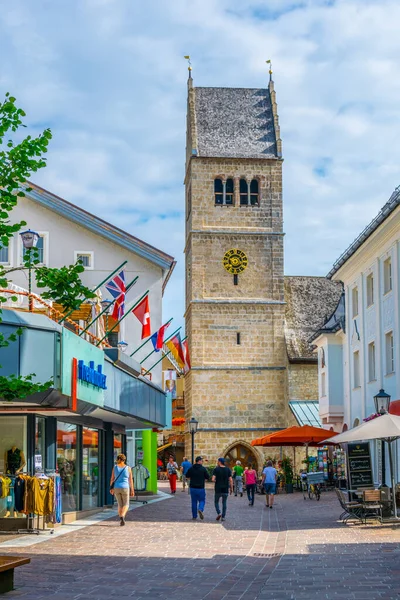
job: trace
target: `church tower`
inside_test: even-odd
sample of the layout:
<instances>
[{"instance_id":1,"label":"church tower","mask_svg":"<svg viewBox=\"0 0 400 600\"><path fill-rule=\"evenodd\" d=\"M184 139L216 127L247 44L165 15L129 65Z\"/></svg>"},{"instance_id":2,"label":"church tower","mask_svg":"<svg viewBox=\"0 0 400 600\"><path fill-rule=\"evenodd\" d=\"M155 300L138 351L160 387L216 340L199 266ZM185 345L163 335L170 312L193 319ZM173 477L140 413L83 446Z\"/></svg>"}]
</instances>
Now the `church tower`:
<instances>
[{"instance_id":1,"label":"church tower","mask_svg":"<svg viewBox=\"0 0 400 600\"><path fill-rule=\"evenodd\" d=\"M193 416L199 421L198 432L195 438L196 454L202 454L212 465L219 456L227 456L231 462L238 459L261 466L262 453L249 445L252 439L287 426L286 373L287 356L284 335L284 276L282 194L282 150L273 79L265 89L195 87L189 69L188 92L185 186L186 196L186 333L189 339L192 367L185 379L185 402L187 420ZM186 453L190 453L189 434L186 440Z\"/></svg>"}]
</instances>

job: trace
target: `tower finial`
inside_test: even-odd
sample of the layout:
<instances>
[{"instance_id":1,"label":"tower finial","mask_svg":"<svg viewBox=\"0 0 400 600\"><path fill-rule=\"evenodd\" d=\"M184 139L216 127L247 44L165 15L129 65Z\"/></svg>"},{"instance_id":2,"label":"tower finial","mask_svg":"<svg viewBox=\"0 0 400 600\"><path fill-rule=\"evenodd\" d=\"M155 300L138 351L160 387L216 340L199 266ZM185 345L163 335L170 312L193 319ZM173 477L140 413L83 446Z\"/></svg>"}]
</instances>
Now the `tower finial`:
<instances>
[{"instance_id":1,"label":"tower finial","mask_svg":"<svg viewBox=\"0 0 400 600\"><path fill-rule=\"evenodd\" d=\"M192 75L191 74L192 69L191 64L191 60L189 55L185 55L184 57L188 62L189 79L191 79Z\"/></svg>"},{"instance_id":2,"label":"tower finial","mask_svg":"<svg viewBox=\"0 0 400 600\"><path fill-rule=\"evenodd\" d=\"M269 71L270 81L272 81L272 72L273 74L272 67L272 62L269 58L267 61L266 59L266 63L269 64Z\"/></svg>"}]
</instances>

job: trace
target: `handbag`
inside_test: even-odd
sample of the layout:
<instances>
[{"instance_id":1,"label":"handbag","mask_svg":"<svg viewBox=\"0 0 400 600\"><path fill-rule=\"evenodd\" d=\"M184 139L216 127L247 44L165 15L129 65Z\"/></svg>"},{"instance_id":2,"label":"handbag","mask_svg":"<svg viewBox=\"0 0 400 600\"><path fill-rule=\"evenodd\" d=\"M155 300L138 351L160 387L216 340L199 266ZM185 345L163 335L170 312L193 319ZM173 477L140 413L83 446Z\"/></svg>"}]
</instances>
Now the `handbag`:
<instances>
[{"instance_id":1,"label":"handbag","mask_svg":"<svg viewBox=\"0 0 400 600\"><path fill-rule=\"evenodd\" d=\"M126 465L124 468L118 475L110 485L110 492L114 489L115 485L119 478L125 470L127 467Z\"/></svg>"}]
</instances>

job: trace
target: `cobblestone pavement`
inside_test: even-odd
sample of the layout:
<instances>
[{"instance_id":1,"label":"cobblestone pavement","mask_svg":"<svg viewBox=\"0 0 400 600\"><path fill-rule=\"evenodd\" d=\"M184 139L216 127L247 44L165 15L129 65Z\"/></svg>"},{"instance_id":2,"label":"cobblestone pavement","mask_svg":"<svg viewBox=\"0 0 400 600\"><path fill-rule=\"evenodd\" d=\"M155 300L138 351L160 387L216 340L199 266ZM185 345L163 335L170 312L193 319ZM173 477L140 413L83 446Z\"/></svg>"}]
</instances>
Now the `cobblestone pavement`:
<instances>
[{"instance_id":1,"label":"cobblestone pavement","mask_svg":"<svg viewBox=\"0 0 400 600\"><path fill-rule=\"evenodd\" d=\"M28 548L0 548L0 554L31 556L31 564L16 569L16 589L4 598L74 600L90 600L110 598L205 600L303 600L314 598L332 600L355 600L400 599L400 530L391 526L367 525L343 525L336 521L341 509L333 492L323 494L320 502L304 500L300 494L278 496L273 510L264 509L264 497L258 496L254 507L249 507L245 497L229 498L226 523L216 523L211 488L208 492L205 521L192 521L188 495L178 490L176 496L129 512L126 527L121 528L114 518L44 542Z\"/></svg>"}]
</instances>

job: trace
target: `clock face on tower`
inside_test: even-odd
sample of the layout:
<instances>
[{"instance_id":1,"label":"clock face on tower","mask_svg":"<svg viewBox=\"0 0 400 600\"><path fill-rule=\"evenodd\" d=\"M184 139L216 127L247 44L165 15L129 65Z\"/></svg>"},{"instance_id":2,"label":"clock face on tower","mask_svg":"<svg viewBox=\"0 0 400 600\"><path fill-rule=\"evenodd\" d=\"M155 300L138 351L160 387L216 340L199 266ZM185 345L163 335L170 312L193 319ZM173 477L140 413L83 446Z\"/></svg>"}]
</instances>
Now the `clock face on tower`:
<instances>
[{"instance_id":1,"label":"clock face on tower","mask_svg":"<svg viewBox=\"0 0 400 600\"><path fill-rule=\"evenodd\" d=\"M226 270L230 273L236 275L244 271L248 264L248 259L245 253L238 249L229 249L225 254L223 260L223 265Z\"/></svg>"}]
</instances>

